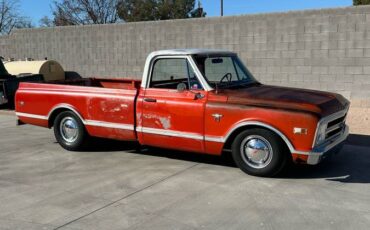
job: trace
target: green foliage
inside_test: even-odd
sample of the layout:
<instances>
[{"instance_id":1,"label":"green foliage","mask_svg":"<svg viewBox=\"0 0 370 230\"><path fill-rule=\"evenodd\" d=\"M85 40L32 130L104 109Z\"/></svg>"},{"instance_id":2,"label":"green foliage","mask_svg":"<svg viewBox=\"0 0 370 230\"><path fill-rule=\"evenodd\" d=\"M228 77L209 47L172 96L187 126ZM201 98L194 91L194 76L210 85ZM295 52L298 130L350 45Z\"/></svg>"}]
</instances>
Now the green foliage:
<instances>
[{"instance_id":1,"label":"green foliage","mask_svg":"<svg viewBox=\"0 0 370 230\"><path fill-rule=\"evenodd\" d=\"M353 5L370 5L370 0L353 0Z\"/></svg>"},{"instance_id":2,"label":"green foliage","mask_svg":"<svg viewBox=\"0 0 370 230\"><path fill-rule=\"evenodd\" d=\"M75 25L98 24L115 23L123 20L127 22L140 21L162 20L173 19L199 17L206 17L200 4L195 8L196 0L54 0L53 5L53 18L51 19L45 17L40 20L40 25L45 27L54 26Z\"/></svg>"},{"instance_id":3,"label":"green foliage","mask_svg":"<svg viewBox=\"0 0 370 230\"><path fill-rule=\"evenodd\" d=\"M205 17L206 13L205 14L199 5L196 9L195 6L195 0L119 0L117 7L118 14L120 18L127 22L138 21L161 20L176 19L198 17Z\"/></svg>"},{"instance_id":4,"label":"green foliage","mask_svg":"<svg viewBox=\"0 0 370 230\"><path fill-rule=\"evenodd\" d=\"M156 20L158 16L157 15L157 1L153 0L125 0L123 1L119 1L118 6L117 4L117 9L119 17L127 22L138 21L145 21Z\"/></svg>"}]
</instances>

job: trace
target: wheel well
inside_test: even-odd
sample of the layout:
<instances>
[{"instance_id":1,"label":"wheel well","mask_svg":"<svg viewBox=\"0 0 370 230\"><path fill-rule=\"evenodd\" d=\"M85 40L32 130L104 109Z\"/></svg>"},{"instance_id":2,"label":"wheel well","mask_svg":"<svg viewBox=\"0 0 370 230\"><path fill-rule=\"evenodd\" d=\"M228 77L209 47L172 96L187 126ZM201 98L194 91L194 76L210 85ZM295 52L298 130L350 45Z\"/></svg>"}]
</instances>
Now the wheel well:
<instances>
[{"instance_id":1,"label":"wheel well","mask_svg":"<svg viewBox=\"0 0 370 230\"><path fill-rule=\"evenodd\" d=\"M48 123L48 127L51 128L53 127L54 121L58 114L60 114L60 113L65 111L69 111L73 112L73 111L67 108L59 108L55 110L54 110L50 116L49 115Z\"/></svg>"},{"instance_id":2,"label":"wheel well","mask_svg":"<svg viewBox=\"0 0 370 230\"><path fill-rule=\"evenodd\" d=\"M267 130L273 133L280 139L287 151L289 151L289 147L279 134L272 130L265 127L260 126L256 125L247 125L238 128L232 132L232 133L227 139L224 145L224 150L231 150L231 147L233 142L237 135L246 130L249 129L257 128Z\"/></svg>"}]
</instances>

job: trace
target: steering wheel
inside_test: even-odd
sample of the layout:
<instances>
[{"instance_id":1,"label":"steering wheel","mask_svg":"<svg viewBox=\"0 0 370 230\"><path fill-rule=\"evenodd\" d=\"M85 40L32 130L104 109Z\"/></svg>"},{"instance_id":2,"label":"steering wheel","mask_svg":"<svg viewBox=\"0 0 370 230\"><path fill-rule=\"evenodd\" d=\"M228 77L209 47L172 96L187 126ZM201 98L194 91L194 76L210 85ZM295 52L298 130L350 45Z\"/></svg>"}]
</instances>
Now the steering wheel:
<instances>
[{"instance_id":1,"label":"steering wheel","mask_svg":"<svg viewBox=\"0 0 370 230\"><path fill-rule=\"evenodd\" d=\"M229 82L227 83L230 83L232 79L232 74L230 73L226 73L221 79L219 83L221 84L225 79Z\"/></svg>"}]
</instances>

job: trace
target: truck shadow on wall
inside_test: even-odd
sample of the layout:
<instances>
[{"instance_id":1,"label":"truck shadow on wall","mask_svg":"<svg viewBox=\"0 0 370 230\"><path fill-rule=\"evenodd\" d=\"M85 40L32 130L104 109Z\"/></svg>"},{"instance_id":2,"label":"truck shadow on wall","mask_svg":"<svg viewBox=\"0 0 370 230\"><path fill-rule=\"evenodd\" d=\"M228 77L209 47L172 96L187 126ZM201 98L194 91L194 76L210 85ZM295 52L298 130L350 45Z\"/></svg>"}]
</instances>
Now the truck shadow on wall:
<instances>
[{"instance_id":1,"label":"truck shadow on wall","mask_svg":"<svg viewBox=\"0 0 370 230\"><path fill-rule=\"evenodd\" d=\"M292 165L277 177L281 179L324 179L331 181L345 183L370 183L370 136L362 135L357 135L351 134L348 138L347 143L339 154L325 160L317 166L299 165ZM124 142L102 139L97 139L92 142L93 144L88 151L100 152L113 151L125 151L132 154L137 154L154 156L180 160L190 161L199 163L217 165L237 168L230 155L231 154L226 154L222 157L171 150L155 148L150 148L140 147L137 143Z\"/></svg>"}]
</instances>

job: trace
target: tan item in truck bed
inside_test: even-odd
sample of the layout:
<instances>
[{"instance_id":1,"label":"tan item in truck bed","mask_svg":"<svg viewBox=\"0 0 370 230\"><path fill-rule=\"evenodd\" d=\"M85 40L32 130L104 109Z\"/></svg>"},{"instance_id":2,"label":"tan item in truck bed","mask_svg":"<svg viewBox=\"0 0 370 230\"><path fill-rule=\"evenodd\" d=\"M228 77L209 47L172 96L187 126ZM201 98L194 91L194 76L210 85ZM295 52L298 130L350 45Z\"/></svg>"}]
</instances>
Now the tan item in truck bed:
<instances>
[{"instance_id":1,"label":"tan item in truck bed","mask_svg":"<svg viewBox=\"0 0 370 230\"><path fill-rule=\"evenodd\" d=\"M50 60L44 60L40 61L16 61L8 62L4 64L9 74L10 74L18 76L23 76L29 74L42 74L44 78L45 81L62 80L66 79L65 78L65 74L64 70L60 64L58 62Z\"/></svg>"}]
</instances>

